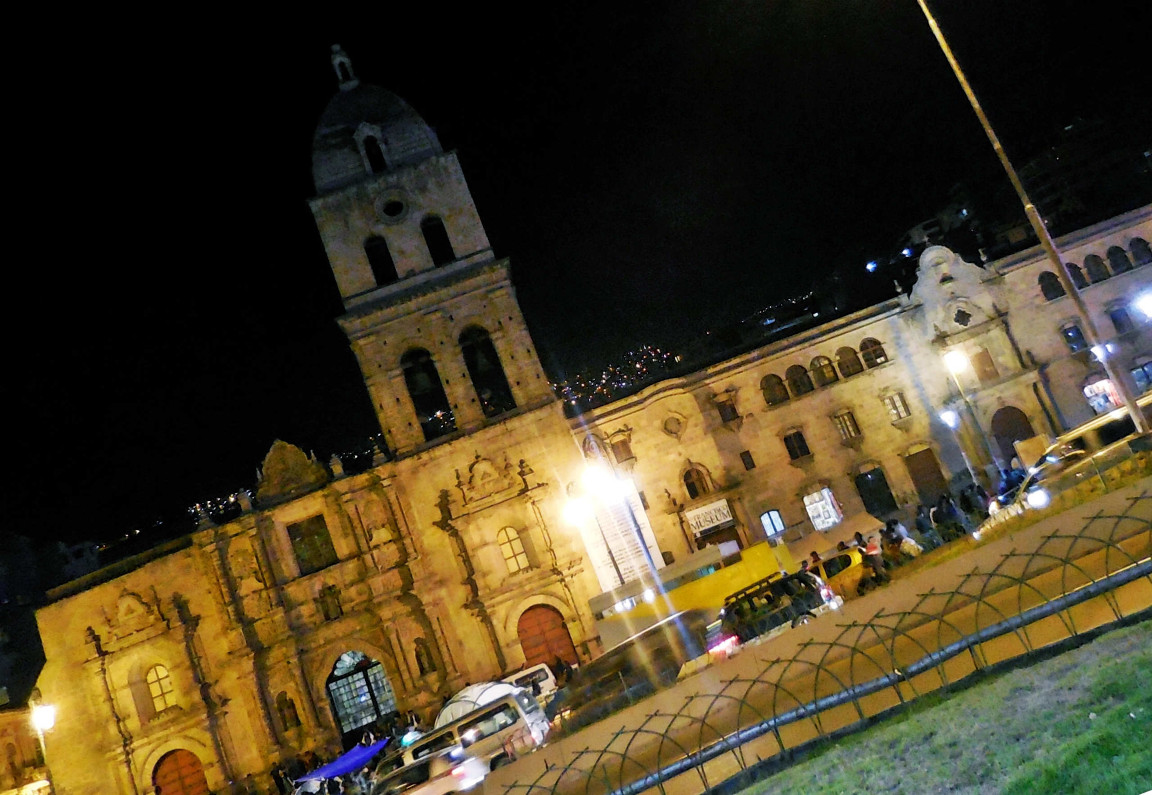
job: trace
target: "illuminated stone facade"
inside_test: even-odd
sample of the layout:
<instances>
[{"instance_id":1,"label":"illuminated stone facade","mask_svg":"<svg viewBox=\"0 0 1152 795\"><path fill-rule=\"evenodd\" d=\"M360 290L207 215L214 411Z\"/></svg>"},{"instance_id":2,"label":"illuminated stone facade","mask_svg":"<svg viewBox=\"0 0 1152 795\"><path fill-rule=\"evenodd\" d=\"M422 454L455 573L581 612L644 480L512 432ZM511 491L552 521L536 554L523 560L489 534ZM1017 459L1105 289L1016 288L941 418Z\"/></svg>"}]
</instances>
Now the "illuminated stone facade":
<instances>
[{"instance_id":1,"label":"illuminated stone facade","mask_svg":"<svg viewBox=\"0 0 1152 795\"><path fill-rule=\"evenodd\" d=\"M230 522L203 521L195 534L57 589L38 617L47 660L39 687L60 712L47 754L61 794L144 793L164 781L164 795L265 774L274 761L308 748L335 749L369 720L399 709L431 715L447 694L531 662L587 658L600 650L588 601L611 582L615 556L592 551L610 513L651 527L653 565L682 561L703 543L762 541L766 514L800 550L814 545L812 524L865 510L905 510L966 473L958 446L936 412L960 400L940 357L949 349L964 350L975 369L959 375L992 447L1032 434L1051 434L1091 415L1081 389L1099 368L1081 352L1071 353L1060 330L1071 317L1068 298L1044 298L1043 261L1033 252L977 268L940 247L926 250L916 291L568 420L550 390L513 292L507 261L495 259L455 155L441 151L434 134L401 99L358 81L342 51L332 56L341 89L318 125L312 160L318 196L310 203L346 308L341 322L359 361L388 448L367 471L350 474L279 441L268 451L259 485ZM1060 241L1070 263L1120 247L1130 263L1083 291L1104 336L1113 336L1108 311L1126 305L1152 282L1145 241L1152 239L1152 207ZM633 490L577 525L569 509L590 462L631 480ZM1150 351L1148 319L1132 310L1116 354L1130 370ZM990 463L971 421L960 435L976 467Z\"/></svg>"}]
</instances>

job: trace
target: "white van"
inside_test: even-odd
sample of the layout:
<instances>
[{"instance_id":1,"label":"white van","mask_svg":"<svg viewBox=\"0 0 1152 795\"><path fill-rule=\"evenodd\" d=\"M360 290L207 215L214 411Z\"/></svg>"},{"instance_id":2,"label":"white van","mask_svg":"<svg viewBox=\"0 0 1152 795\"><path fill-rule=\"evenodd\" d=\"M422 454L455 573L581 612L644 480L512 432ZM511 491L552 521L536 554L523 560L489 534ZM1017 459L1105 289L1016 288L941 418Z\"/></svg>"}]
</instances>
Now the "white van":
<instances>
[{"instance_id":1,"label":"white van","mask_svg":"<svg viewBox=\"0 0 1152 795\"><path fill-rule=\"evenodd\" d=\"M405 766L424 757L455 745L459 745L467 756L483 759L490 770L512 761L518 756L533 750L545 741L550 725L540 706L530 692L518 687L513 692L492 701L418 739L400 752ZM390 768L395 767L396 755L392 755L379 763Z\"/></svg>"},{"instance_id":2,"label":"white van","mask_svg":"<svg viewBox=\"0 0 1152 795\"><path fill-rule=\"evenodd\" d=\"M541 705L545 705L555 692L558 686L556 677L550 666L544 662L504 677L502 681L527 689L533 694Z\"/></svg>"}]
</instances>

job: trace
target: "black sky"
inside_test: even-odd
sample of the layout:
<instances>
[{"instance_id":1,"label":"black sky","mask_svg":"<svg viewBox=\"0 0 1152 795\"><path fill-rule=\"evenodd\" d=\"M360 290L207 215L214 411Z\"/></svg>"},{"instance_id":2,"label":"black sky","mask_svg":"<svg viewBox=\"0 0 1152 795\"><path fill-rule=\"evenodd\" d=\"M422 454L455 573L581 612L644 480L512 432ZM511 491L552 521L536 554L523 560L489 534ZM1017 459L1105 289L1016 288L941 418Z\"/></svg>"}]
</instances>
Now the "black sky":
<instances>
[{"instance_id":1,"label":"black sky","mask_svg":"<svg viewBox=\"0 0 1152 795\"><path fill-rule=\"evenodd\" d=\"M248 486L273 439L282 438L324 456L353 445L376 430L354 360L334 323L341 307L308 211L311 137L316 120L335 90L328 45L341 42L362 78L402 95L458 153L497 254L511 256L517 291L541 353L554 378L641 341L664 345L805 288L835 265L865 260L944 204L951 184L984 172L999 180L995 158L913 0L640 1L624 3L544 4L519 10L396 9L393 5L255 22L209 17L123 28L101 17L96 31L77 24L55 51L44 40L22 61L13 167L28 180L17 224L5 327L12 365L3 392L11 412L9 504L17 533L52 538L110 537L197 500ZM1088 3L1035 0L938 0L935 11L1011 156L1027 156L1077 115L1152 130L1148 9L1118 0Z\"/></svg>"}]
</instances>

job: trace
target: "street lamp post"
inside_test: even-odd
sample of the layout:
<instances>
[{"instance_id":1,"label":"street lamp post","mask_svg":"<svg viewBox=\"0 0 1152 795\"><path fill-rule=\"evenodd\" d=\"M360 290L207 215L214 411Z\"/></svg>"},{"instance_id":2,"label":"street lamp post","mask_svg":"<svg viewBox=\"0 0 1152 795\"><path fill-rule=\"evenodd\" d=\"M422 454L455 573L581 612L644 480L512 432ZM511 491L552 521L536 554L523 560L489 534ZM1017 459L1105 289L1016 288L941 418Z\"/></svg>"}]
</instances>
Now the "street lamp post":
<instances>
[{"instance_id":1,"label":"street lamp post","mask_svg":"<svg viewBox=\"0 0 1152 795\"><path fill-rule=\"evenodd\" d=\"M955 411L950 409L946 409L939 412L939 418L951 429L954 440L961 453L966 468L973 483L979 485L976 472L959 438L958 431L960 420L959 414Z\"/></svg>"},{"instance_id":2,"label":"street lamp post","mask_svg":"<svg viewBox=\"0 0 1152 795\"><path fill-rule=\"evenodd\" d=\"M1094 351L1099 351L1098 358L1125 405L1138 432L1149 431L1148 423L1137 405L1124 373L1116 369L1115 364L1108 355L1077 287L1070 277L1044 222L1025 189L984 112L976 96L928 6L926 0L917 0L938 43L981 124L1023 206L1027 218L1050 261L1057 278L1074 305L1088 346Z\"/></svg>"},{"instance_id":3,"label":"street lamp post","mask_svg":"<svg viewBox=\"0 0 1152 795\"><path fill-rule=\"evenodd\" d=\"M982 441L989 460L996 466L998 470L1002 468L997 455L981 424L973 406L959 378L959 374L968 368L970 364L968 357L960 350L950 350L943 357L944 363L950 374L963 403L967 410L971 421L974 425ZM959 418L956 417L956 427L949 424L955 435L959 426ZM960 451L964 452L962 443ZM965 460L967 464L967 457L965 453Z\"/></svg>"},{"instance_id":4,"label":"street lamp post","mask_svg":"<svg viewBox=\"0 0 1152 795\"><path fill-rule=\"evenodd\" d=\"M48 764L46 750L45 733L49 731L54 727L56 714L56 707L39 702L39 695L35 694L29 701L31 723L37 734L41 755L43 759L50 793L55 792L50 769Z\"/></svg>"}]
</instances>

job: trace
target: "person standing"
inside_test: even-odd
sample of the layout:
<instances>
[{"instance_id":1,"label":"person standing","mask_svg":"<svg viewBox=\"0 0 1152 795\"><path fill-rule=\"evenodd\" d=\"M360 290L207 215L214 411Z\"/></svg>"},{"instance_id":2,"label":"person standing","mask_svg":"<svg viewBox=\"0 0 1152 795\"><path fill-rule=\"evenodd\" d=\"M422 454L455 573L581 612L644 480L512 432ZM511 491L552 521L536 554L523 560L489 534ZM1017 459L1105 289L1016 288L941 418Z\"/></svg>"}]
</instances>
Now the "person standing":
<instances>
[{"instance_id":1,"label":"person standing","mask_svg":"<svg viewBox=\"0 0 1152 795\"><path fill-rule=\"evenodd\" d=\"M923 545L926 550L931 550L942 546L943 540L935 528L929 514L928 508L924 504L920 504L917 509L915 524L916 531L920 535Z\"/></svg>"}]
</instances>

